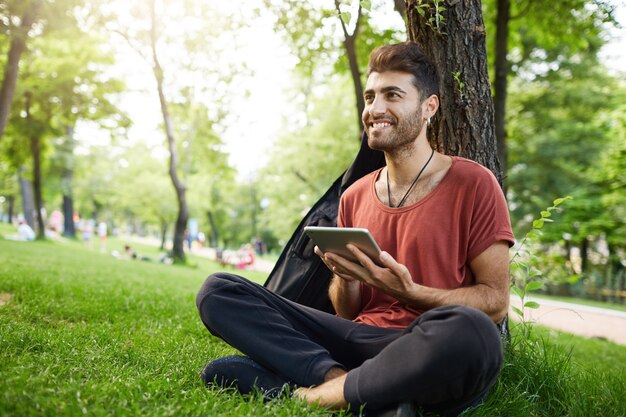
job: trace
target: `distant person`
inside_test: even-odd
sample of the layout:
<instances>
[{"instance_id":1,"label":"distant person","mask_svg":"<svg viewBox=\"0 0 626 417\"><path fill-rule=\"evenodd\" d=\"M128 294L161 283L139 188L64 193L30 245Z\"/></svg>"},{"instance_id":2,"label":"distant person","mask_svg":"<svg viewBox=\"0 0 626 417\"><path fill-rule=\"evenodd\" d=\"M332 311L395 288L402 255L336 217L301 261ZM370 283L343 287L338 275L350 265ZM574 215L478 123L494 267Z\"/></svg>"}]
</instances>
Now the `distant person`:
<instances>
[{"instance_id":1,"label":"distant person","mask_svg":"<svg viewBox=\"0 0 626 417\"><path fill-rule=\"evenodd\" d=\"M107 224L102 221L98 223L97 231L100 242L100 249L102 252L106 251L107 231Z\"/></svg>"},{"instance_id":2,"label":"distant person","mask_svg":"<svg viewBox=\"0 0 626 417\"><path fill-rule=\"evenodd\" d=\"M130 245L125 245L124 248L124 253L129 260L151 261L153 260L149 257L138 254Z\"/></svg>"},{"instance_id":3,"label":"distant person","mask_svg":"<svg viewBox=\"0 0 626 417\"><path fill-rule=\"evenodd\" d=\"M502 365L503 351L497 324L503 323L509 307L509 246L514 243L505 197L494 175L487 168L464 158L442 154L431 147L427 134L428 124L439 108L439 71L416 43L408 42L376 48L370 57L364 94L365 106L362 119L368 146L385 154L386 166L359 179L342 194L338 211L337 226L368 228L383 251L375 260L351 244L348 248L358 261L314 249L334 275L328 293L337 314L330 314L297 304L237 275L219 272L208 277L195 297L201 320L208 330L247 356L227 356L209 362L201 373L205 384L236 388L243 395L257 389L266 397L278 396L288 386L295 397L330 408L348 408L355 414L363 407L367 415L417 415L416 408L444 416L456 416L481 402L495 383Z\"/></svg>"},{"instance_id":4,"label":"distant person","mask_svg":"<svg viewBox=\"0 0 626 417\"><path fill-rule=\"evenodd\" d=\"M81 219L81 225L80 230L81 228L82 238L85 246L92 247L92 237L93 239L95 221L92 219Z\"/></svg>"},{"instance_id":5,"label":"distant person","mask_svg":"<svg viewBox=\"0 0 626 417\"><path fill-rule=\"evenodd\" d=\"M33 229L22 219L21 218L18 222L18 233L19 237L21 240L30 241L34 240L36 237L36 235Z\"/></svg>"}]
</instances>

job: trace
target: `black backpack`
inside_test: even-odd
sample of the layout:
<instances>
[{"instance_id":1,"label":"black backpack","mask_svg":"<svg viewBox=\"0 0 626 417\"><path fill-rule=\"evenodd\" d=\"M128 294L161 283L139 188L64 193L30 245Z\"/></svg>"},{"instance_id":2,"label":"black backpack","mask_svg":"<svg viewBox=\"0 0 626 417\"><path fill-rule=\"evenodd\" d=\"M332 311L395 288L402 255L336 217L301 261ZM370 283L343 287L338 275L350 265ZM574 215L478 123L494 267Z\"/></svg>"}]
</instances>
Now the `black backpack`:
<instances>
[{"instance_id":1,"label":"black backpack","mask_svg":"<svg viewBox=\"0 0 626 417\"><path fill-rule=\"evenodd\" d=\"M336 226L340 195L352 184L360 178L385 165L384 153L378 151L374 151L367 146L367 138L365 134L362 136L360 149L351 165L332 185L310 210L299 224L280 256L264 285L272 291L284 297L299 303L324 311L335 313L328 297L328 287L332 274L317 255L313 251L314 245L304 231L304 226Z\"/></svg>"}]
</instances>

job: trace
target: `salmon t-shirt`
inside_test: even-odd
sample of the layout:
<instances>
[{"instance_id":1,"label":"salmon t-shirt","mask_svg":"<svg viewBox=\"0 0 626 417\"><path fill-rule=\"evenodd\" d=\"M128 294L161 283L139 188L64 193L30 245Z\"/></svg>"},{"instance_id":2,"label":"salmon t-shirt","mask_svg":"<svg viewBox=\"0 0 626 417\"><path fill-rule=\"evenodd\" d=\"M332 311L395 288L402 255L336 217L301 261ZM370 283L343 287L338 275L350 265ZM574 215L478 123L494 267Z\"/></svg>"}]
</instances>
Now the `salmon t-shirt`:
<instances>
[{"instance_id":1,"label":"salmon t-shirt","mask_svg":"<svg viewBox=\"0 0 626 417\"><path fill-rule=\"evenodd\" d=\"M425 286L444 289L454 289L475 284L475 279L469 266L469 262L497 241L507 241L511 247L514 243L507 205L500 186L491 171L475 162L459 157L452 157L452 165L435 189L415 204L393 209L380 202L375 191L375 183L382 168L360 179L345 191L341 198L338 219L338 227L357 227L369 229L382 250L386 251L398 262L406 266L415 282ZM393 297L361 283L361 311L355 321L380 327L405 328L424 311L403 304Z\"/></svg>"}]
</instances>

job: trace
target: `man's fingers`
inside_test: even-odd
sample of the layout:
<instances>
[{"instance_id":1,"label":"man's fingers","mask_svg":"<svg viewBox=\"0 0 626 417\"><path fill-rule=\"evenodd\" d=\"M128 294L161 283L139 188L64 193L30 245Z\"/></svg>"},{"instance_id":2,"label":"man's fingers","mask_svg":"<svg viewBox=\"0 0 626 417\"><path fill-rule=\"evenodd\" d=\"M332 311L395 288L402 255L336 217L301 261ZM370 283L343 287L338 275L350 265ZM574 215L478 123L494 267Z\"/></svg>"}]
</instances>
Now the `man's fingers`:
<instances>
[{"instance_id":1,"label":"man's fingers","mask_svg":"<svg viewBox=\"0 0 626 417\"><path fill-rule=\"evenodd\" d=\"M403 265L399 263L386 251L382 251L379 257L381 263L385 267L391 270L394 274L398 276L402 276L408 272L407 268Z\"/></svg>"}]
</instances>

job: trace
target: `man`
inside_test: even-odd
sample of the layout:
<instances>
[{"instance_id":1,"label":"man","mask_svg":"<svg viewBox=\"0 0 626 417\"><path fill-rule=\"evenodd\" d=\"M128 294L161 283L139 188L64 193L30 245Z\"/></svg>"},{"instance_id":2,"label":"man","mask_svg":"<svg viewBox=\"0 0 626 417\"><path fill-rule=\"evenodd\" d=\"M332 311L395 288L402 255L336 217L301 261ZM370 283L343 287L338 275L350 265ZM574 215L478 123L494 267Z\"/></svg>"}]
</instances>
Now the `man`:
<instances>
[{"instance_id":1,"label":"man","mask_svg":"<svg viewBox=\"0 0 626 417\"><path fill-rule=\"evenodd\" d=\"M202 319L209 330L248 356L225 357L209 363L202 373L205 384L234 385L244 394L256 387L271 397L286 383L293 388L294 395L307 401L335 408L351 407L355 412L364 407L368 415L411 411L418 407L445 415L456 415L481 401L495 381L502 363L502 346L495 323L502 321L508 309L508 248L514 242L504 196L490 171L469 160L442 155L430 148L426 135L427 124L438 108L438 76L433 65L413 42L378 47L370 56L363 120L370 147L384 152L387 166L360 179L342 195L338 218L338 227L368 227L383 251L377 264L354 246L347 246L359 261L354 263L337 255L315 250L334 274L329 292L337 317L289 301L234 275L216 274L208 278L195 299Z\"/></svg>"}]
</instances>

